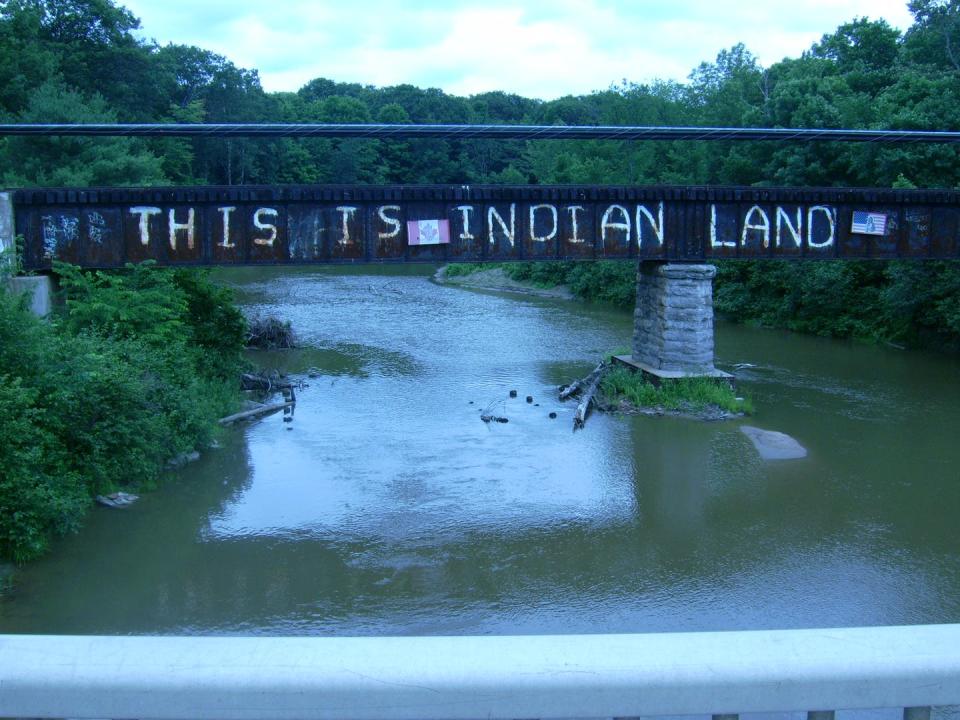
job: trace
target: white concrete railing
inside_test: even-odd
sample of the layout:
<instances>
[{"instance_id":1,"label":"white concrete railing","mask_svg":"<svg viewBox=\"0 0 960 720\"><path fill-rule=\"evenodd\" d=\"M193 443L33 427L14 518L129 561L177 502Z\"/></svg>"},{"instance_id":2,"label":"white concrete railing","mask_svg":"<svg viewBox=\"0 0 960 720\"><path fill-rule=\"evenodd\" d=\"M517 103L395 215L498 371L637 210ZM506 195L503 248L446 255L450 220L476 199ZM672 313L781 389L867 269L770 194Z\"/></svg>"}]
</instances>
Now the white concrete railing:
<instances>
[{"instance_id":1,"label":"white concrete railing","mask_svg":"<svg viewBox=\"0 0 960 720\"><path fill-rule=\"evenodd\" d=\"M0 636L0 717L209 719L388 720L611 717L904 707L909 717L923 717L925 706L960 704L960 625L772 631L627 635L337 638Z\"/></svg>"}]
</instances>

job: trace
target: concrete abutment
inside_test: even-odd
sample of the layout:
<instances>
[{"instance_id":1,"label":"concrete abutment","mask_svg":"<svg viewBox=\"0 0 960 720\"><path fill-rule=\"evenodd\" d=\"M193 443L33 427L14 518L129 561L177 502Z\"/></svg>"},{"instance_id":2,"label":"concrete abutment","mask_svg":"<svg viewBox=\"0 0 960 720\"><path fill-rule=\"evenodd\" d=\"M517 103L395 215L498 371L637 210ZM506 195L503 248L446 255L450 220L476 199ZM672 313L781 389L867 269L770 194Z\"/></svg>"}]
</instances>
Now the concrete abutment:
<instances>
[{"instance_id":1,"label":"concrete abutment","mask_svg":"<svg viewBox=\"0 0 960 720\"><path fill-rule=\"evenodd\" d=\"M53 282L49 276L32 276L10 277L16 266L16 235L12 194L8 192L0 192L0 282L4 283L8 291L15 294L28 294L27 307L37 316L44 317L51 312L54 293Z\"/></svg>"}]
</instances>

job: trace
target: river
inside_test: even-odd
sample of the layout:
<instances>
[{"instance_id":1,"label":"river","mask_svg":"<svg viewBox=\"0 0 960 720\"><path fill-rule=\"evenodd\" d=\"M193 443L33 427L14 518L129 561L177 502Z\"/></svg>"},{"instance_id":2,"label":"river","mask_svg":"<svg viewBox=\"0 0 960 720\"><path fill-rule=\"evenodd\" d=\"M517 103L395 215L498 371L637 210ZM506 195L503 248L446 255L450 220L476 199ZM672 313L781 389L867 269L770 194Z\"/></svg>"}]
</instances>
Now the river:
<instances>
[{"instance_id":1,"label":"river","mask_svg":"<svg viewBox=\"0 0 960 720\"><path fill-rule=\"evenodd\" d=\"M291 423L279 415L228 432L220 444L127 510L95 509L82 531L57 543L52 553L22 570L13 591L0 600L0 632L126 634L286 634L305 635L593 633L906 624L960 621L960 361L956 358L721 324L717 328L717 364L736 370L740 387L754 399L755 417L720 423L594 414L583 431L572 432L572 407L556 400L556 386L588 371L602 353L630 346L631 314L562 300L530 298L436 286L422 267L363 274L347 269L249 269L226 274L250 310L289 318L307 350L256 355L261 363L281 366L306 381ZM791 434L810 451L803 460L762 461L738 427L744 423ZM506 424L484 424L478 416L487 407L510 419Z\"/></svg>"}]
</instances>

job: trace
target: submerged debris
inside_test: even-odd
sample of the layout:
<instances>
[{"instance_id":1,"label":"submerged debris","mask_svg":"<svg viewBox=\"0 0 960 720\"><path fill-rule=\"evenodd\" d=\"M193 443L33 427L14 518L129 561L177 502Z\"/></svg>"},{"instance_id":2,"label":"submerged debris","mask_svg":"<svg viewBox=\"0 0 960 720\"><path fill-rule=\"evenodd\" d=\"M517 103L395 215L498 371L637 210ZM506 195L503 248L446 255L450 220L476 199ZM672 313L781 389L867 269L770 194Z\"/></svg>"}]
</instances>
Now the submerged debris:
<instances>
[{"instance_id":1,"label":"submerged debris","mask_svg":"<svg viewBox=\"0 0 960 720\"><path fill-rule=\"evenodd\" d=\"M175 469L183 466L200 458L200 455L199 451L192 451L187 453L183 453L171 459L167 463L167 469Z\"/></svg>"},{"instance_id":2,"label":"submerged debris","mask_svg":"<svg viewBox=\"0 0 960 720\"><path fill-rule=\"evenodd\" d=\"M139 499L138 495L122 492L117 492L106 495L97 495L94 501L103 506L113 508L123 508L127 507L135 502Z\"/></svg>"},{"instance_id":3,"label":"submerged debris","mask_svg":"<svg viewBox=\"0 0 960 720\"><path fill-rule=\"evenodd\" d=\"M764 430L755 427L743 425L740 429L752 442L763 460L797 459L807 457L807 450L793 438L781 432Z\"/></svg>"},{"instance_id":4,"label":"submerged debris","mask_svg":"<svg viewBox=\"0 0 960 720\"><path fill-rule=\"evenodd\" d=\"M294 389L303 389L309 385L301 380L292 381L286 376L276 370L262 370L256 373L245 373L241 375L241 389L246 390L257 390L268 394L277 391L283 391L286 395Z\"/></svg>"},{"instance_id":5,"label":"submerged debris","mask_svg":"<svg viewBox=\"0 0 960 720\"><path fill-rule=\"evenodd\" d=\"M246 342L247 348L268 349L288 349L296 347L291 323L272 316L248 318L248 328Z\"/></svg>"}]
</instances>

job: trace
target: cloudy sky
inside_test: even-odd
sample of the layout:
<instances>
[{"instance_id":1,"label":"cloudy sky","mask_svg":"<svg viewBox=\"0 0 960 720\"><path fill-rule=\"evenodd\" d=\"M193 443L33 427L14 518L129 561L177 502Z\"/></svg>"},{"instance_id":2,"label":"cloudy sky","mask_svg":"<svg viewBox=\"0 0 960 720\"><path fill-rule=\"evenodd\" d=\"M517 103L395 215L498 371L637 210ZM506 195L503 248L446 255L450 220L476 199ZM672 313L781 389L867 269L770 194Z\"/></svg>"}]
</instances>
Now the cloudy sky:
<instances>
[{"instance_id":1,"label":"cloudy sky","mask_svg":"<svg viewBox=\"0 0 960 720\"><path fill-rule=\"evenodd\" d=\"M764 66L799 54L823 35L855 17L883 18L902 31L912 22L904 0L775 0L724 2L717 0L558 0L461 2L457 0L402 2L377 0L119 0L142 20L143 36L162 43L193 44L226 56L238 66L259 70L264 88L271 91L295 90L315 77L383 86L407 83L463 95L497 89L545 99L603 89L624 79L640 83L657 78L683 80L700 61L713 61L719 51L742 41Z\"/></svg>"}]
</instances>

